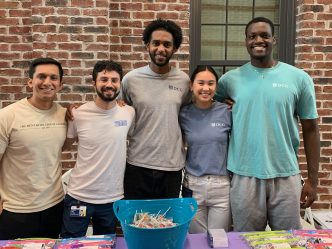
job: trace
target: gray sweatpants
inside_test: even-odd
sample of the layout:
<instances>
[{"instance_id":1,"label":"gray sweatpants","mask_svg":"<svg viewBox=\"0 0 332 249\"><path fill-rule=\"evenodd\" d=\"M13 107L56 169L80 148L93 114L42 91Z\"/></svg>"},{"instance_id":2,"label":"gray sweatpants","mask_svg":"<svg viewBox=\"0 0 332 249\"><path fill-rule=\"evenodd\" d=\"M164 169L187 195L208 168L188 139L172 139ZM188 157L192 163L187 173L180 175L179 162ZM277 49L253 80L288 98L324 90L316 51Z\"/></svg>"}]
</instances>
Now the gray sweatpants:
<instances>
[{"instance_id":1,"label":"gray sweatpants","mask_svg":"<svg viewBox=\"0 0 332 249\"><path fill-rule=\"evenodd\" d=\"M301 184L300 175L262 180L257 178L242 176L234 174L231 183L230 198L233 221L235 231L264 231L268 222L272 230L301 229L300 214L300 206Z\"/></svg>"}]
</instances>

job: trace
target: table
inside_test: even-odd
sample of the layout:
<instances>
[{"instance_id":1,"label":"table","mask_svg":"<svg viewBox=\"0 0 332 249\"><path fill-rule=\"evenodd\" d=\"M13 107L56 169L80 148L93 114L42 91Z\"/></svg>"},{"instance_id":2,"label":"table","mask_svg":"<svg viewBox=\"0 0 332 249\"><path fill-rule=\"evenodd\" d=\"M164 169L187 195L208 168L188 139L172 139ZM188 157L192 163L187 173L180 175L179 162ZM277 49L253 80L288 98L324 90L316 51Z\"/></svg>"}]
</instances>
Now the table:
<instances>
[{"instance_id":1,"label":"table","mask_svg":"<svg viewBox=\"0 0 332 249\"><path fill-rule=\"evenodd\" d=\"M322 210L320 211L312 211L312 214L314 222L316 222L320 229L332 229L332 211L330 210Z\"/></svg>"},{"instance_id":2,"label":"table","mask_svg":"<svg viewBox=\"0 0 332 249\"><path fill-rule=\"evenodd\" d=\"M188 234L185 242L185 246L184 249L211 249L208 245L207 240L207 236L204 232L200 234ZM220 247L217 249L245 249L249 248L245 243L245 242L241 240L240 236L240 233L232 232L228 233L227 233L229 241L229 247L225 248L226 247ZM126 243L124 239L124 237L117 237L116 248L117 249L127 249ZM0 247L1 249L1 245L5 245L7 241L0 241Z\"/></svg>"},{"instance_id":3,"label":"table","mask_svg":"<svg viewBox=\"0 0 332 249\"><path fill-rule=\"evenodd\" d=\"M185 242L185 246L184 249L211 249L208 245L207 240L207 236L204 232L200 234L188 234ZM249 248L245 243L240 237L240 233L233 232L229 232L228 234L227 232L229 243L229 247L225 248L226 247L218 247L221 249L245 249ZM127 249L127 247L123 237L118 237L117 240L117 244L116 249Z\"/></svg>"}]
</instances>

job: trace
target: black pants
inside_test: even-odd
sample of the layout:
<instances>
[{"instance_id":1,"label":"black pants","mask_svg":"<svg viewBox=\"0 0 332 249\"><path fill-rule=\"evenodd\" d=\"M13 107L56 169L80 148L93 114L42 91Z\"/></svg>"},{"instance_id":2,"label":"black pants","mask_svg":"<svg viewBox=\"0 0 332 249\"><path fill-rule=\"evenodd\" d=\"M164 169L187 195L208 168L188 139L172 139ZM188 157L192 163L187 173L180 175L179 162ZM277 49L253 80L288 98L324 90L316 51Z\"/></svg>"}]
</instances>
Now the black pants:
<instances>
[{"instance_id":1,"label":"black pants","mask_svg":"<svg viewBox=\"0 0 332 249\"><path fill-rule=\"evenodd\" d=\"M182 170L176 171L165 171L150 169L132 165L127 163L125 172L124 181L124 191L125 199L153 199L174 198L178 198L182 179Z\"/></svg>"},{"instance_id":2,"label":"black pants","mask_svg":"<svg viewBox=\"0 0 332 249\"><path fill-rule=\"evenodd\" d=\"M63 201L58 204L52 207L45 210L39 212L27 213L16 213L5 210L3 210L0 216L0 240L11 240L19 238L30 238L34 237L43 238L59 238L61 228L63 212Z\"/></svg>"}]
</instances>

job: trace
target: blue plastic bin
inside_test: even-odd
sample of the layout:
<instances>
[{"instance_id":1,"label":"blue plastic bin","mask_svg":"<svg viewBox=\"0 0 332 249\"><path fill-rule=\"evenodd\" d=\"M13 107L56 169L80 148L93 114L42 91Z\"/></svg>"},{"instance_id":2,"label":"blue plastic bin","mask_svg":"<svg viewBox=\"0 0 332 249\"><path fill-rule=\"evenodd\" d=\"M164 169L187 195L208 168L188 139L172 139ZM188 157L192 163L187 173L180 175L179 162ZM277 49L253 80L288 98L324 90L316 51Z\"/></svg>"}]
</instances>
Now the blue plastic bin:
<instances>
[{"instance_id":1,"label":"blue plastic bin","mask_svg":"<svg viewBox=\"0 0 332 249\"><path fill-rule=\"evenodd\" d=\"M175 198L173 199L139 200L119 200L114 203L113 208L116 215L120 222L128 249L183 249L190 222L194 216L197 210L197 203L195 199L191 198ZM173 227L148 229L150 228L139 228L131 226L134 216L136 212L148 212L152 214L160 213L164 213L170 207L171 207L166 214L166 218L172 218L177 225Z\"/></svg>"}]
</instances>

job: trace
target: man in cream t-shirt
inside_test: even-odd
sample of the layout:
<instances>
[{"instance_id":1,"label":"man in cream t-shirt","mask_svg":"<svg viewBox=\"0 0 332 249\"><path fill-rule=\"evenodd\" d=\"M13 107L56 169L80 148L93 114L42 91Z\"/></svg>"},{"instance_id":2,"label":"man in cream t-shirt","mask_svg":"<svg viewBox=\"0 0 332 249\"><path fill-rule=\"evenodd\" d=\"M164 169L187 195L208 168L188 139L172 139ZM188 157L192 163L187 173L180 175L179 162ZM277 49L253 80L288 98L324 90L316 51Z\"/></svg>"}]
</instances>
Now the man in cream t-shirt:
<instances>
[{"instance_id":1,"label":"man in cream t-shirt","mask_svg":"<svg viewBox=\"0 0 332 249\"><path fill-rule=\"evenodd\" d=\"M32 89L32 96L21 100L0 110L0 199L3 210L0 215L0 239L4 240L28 237L39 237L58 238L60 233L64 194L61 179L61 151L66 135L65 108L53 102L57 93L62 87L63 70L59 62L50 58L39 58L32 61L29 71L28 87Z\"/></svg>"},{"instance_id":2,"label":"man in cream t-shirt","mask_svg":"<svg viewBox=\"0 0 332 249\"><path fill-rule=\"evenodd\" d=\"M85 235L91 218L93 225L93 234L98 235L115 233L116 218L113 211L113 202L124 197L123 182L126 160L126 155L127 135L133 121L135 112L133 108L129 106L119 107L115 100L119 93L122 76L122 66L112 61L98 61L94 67L92 75L93 79L93 84L97 93L96 99L81 106L73 111L74 120L69 122L66 142L65 147L72 145L73 141L78 141L78 152L76 164L71 173L67 189L67 194L65 198L65 203L61 238L80 237Z\"/></svg>"}]
</instances>

